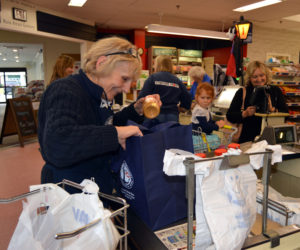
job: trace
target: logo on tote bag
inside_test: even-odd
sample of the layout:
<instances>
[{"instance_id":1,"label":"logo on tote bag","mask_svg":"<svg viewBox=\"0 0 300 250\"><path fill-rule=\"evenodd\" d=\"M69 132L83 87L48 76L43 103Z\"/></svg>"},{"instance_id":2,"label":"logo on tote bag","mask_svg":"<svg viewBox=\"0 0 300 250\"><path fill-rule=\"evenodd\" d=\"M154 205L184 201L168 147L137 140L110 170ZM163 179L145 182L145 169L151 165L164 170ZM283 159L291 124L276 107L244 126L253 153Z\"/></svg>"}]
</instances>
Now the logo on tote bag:
<instances>
[{"instance_id":1,"label":"logo on tote bag","mask_svg":"<svg viewBox=\"0 0 300 250\"><path fill-rule=\"evenodd\" d=\"M130 171L128 166L126 162L127 161L123 161L122 166L121 164L120 177L122 185L128 189L131 189L134 183L134 180L131 171Z\"/></svg>"}]
</instances>

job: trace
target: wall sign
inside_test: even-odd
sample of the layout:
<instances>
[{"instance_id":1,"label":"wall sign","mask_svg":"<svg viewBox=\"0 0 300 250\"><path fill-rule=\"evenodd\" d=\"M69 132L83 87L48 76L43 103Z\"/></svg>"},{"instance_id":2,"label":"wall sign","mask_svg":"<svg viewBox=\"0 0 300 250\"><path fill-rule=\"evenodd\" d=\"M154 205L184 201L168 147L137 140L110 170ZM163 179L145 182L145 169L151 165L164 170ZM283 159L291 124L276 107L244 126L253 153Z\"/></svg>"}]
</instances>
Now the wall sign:
<instances>
[{"instance_id":1,"label":"wall sign","mask_svg":"<svg viewBox=\"0 0 300 250\"><path fill-rule=\"evenodd\" d=\"M13 14L13 19L26 22L27 20L27 11L19 8L12 8Z\"/></svg>"},{"instance_id":2,"label":"wall sign","mask_svg":"<svg viewBox=\"0 0 300 250\"><path fill-rule=\"evenodd\" d=\"M20 29L25 32L28 32L32 33L37 31L37 25L36 10L36 6L26 1L20 0L0 0L1 5L0 10L0 29L16 30L20 32Z\"/></svg>"}]
</instances>

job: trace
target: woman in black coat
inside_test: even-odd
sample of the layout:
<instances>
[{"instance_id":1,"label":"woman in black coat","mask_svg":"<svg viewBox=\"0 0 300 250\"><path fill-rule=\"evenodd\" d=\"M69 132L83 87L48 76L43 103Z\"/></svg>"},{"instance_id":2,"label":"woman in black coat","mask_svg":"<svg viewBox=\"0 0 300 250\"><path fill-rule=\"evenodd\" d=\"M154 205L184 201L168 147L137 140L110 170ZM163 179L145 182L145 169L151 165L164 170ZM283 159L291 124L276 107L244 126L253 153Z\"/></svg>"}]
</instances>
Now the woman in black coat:
<instances>
[{"instance_id":1,"label":"woman in black coat","mask_svg":"<svg viewBox=\"0 0 300 250\"><path fill-rule=\"evenodd\" d=\"M285 102L285 99L279 87L270 85L272 78L271 72L264 63L258 61L254 61L249 64L247 68L245 78L246 88L246 94L244 102L244 110L241 110L243 101L243 89L241 88L237 91L227 112L226 117L231 123L243 123L243 128L239 139L239 143L250 141L254 141L255 137L259 135L261 131L261 126L262 118L254 115L256 111L259 112L261 107L257 105L257 99L260 103L263 98L256 96L259 98L255 98L254 93L256 91L261 87L264 87L264 91L267 96L266 104L267 108L266 112L279 112L288 113L288 108Z\"/></svg>"}]
</instances>

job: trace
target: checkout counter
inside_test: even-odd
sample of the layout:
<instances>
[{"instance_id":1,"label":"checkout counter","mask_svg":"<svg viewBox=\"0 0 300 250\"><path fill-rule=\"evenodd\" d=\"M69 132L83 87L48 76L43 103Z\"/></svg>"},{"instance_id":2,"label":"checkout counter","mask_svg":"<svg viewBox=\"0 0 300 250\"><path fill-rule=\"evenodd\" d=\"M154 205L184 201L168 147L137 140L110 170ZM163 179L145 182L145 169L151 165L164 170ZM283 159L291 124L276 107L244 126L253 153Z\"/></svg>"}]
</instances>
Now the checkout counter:
<instances>
[{"instance_id":1,"label":"checkout counter","mask_svg":"<svg viewBox=\"0 0 300 250\"><path fill-rule=\"evenodd\" d=\"M262 131L261 135L259 140L266 140L270 144L279 144L282 146L283 160L281 163L277 163L273 168L273 172L271 176L270 183L272 187L283 195L296 198L300 198L300 184L299 186L300 178L300 145L298 141L295 125L286 124L275 117L270 115L266 117L268 115L262 114L258 114L259 116L263 116Z\"/></svg>"},{"instance_id":2,"label":"checkout counter","mask_svg":"<svg viewBox=\"0 0 300 250\"><path fill-rule=\"evenodd\" d=\"M297 133L295 125L290 125L285 123L285 119L288 114L282 113L263 114L257 113L255 115L262 117L262 123L261 134L256 140L266 140L270 145L278 144L282 145L283 155L283 161L273 166L273 169L270 182L271 186L283 195L298 198L300 198L300 149L299 138L297 138ZM224 119L231 102L236 92L241 86L224 86L220 93L214 101L212 107L212 111L214 114L213 119L216 120Z\"/></svg>"},{"instance_id":3,"label":"checkout counter","mask_svg":"<svg viewBox=\"0 0 300 250\"><path fill-rule=\"evenodd\" d=\"M287 114L277 113L272 114L255 114L263 117L262 128L262 133L257 140L267 140L269 144L281 144L283 147L283 162L275 166L275 172L271 176L271 186L281 193L286 196L300 197L300 185L298 184L300 180L300 145L298 144L295 126L283 123ZM154 233L129 209L128 218L128 227L131 232L129 238L131 238L131 247L139 249L168 249L163 242L167 239L172 240L172 234L181 235L187 235L176 229L182 225L186 229L186 220L175 223L159 232ZM214 120L224 119L227 111L236 92L241 86L225 86L214 102L212 108L212 112L216 115L212 116ZM276 232L280 239L280 244L273 249L295 249L300 246L300 226L291 225L279 228ZM262 234L247 238L242 249L271 249L270 238ZM158 234L165 235L165 239L159 239Z\"/></svg>"},{"instance_id":4,"label":"checkout counter","mask_svg":"<svg viewBox=\"0 0 300 250\"><path fill-rule=\"evenodd\" d=\"M129 241L130 249L157 250L166 250L171 249L175 250L176 248L167 247L166 241L173 242L179 236L186 239L187 230L182 230L187 228L186 221L181 221L169 226L169 229L163 229L155 233L148 228L143 221L142 221L131 211L128 215L129 228L130 232L129 237ZM300 226L290 225L291 226L282 227L275 230L280 238L280 244L272 249L279 250L296 249L299 247L300 231ZM245 240L244 245L242 249L246 249L261 250L271 249L271 244L270 239L266 236L260 233L260 235L249 237ZM164 237L159 238L158 233L165 234ZM185 247L180 246L180 247L176 249L188 249L185 245Z\"/></svg>"}]
</instances>

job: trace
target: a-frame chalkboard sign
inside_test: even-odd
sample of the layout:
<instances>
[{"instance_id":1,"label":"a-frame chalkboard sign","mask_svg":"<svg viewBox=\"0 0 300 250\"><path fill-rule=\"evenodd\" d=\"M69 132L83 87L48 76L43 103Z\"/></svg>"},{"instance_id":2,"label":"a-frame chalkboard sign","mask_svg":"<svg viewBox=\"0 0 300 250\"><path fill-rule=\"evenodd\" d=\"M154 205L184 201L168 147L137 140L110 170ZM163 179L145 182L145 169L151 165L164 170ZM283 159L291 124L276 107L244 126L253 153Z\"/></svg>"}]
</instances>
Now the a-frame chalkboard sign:
<instances>
[{"instance_id":1,"label":"a-frame chalkboard sign","mask_svg":"<svg viewBox=\"0 0 300 250\"><path fill-rule=\"evenodd\" d=\"M7 102L5 112L2 129L0 140L1 145L2 143L3 137L18 134L20 144L23 148L24 144L24 140L37 136L37 123L34 114L32 105L31 98L27 97L22 97L18 98L8 99Z\"/></svg>"}]
</instances>

